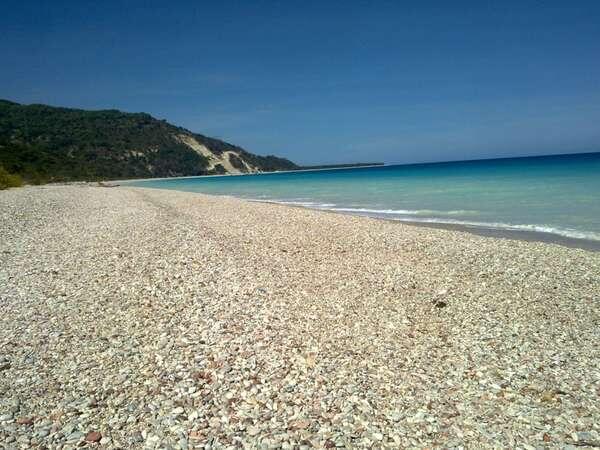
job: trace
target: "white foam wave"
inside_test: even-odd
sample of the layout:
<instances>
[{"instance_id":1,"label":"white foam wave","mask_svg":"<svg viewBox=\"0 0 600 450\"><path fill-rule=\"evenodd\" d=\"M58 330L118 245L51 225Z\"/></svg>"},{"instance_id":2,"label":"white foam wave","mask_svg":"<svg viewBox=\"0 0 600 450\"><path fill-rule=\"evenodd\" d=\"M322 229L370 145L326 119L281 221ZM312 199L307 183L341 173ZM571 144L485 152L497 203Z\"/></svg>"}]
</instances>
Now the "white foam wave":
<instances>
[{"instance_id":1,"label":"white foam wave","mask_svg":"<svg viewBox=\"0 0 600 450\"><path fill-rule=\"evenodd\" d=\"M246 200L251 201L265 203L270 203L287 205L298 206L321 209L333 209L336 205L332 203L323 203L308 201L297 201L283 200L261 199L248 199Z\"/></svg>"},{"instance_id":2,"label":"white foam wave","mask_svg":"<svg viewBox=\"0 0 600 450\"><path fill-rule=\"evenodd\" d=\"M358 208L351 208L342 207L338 208L330 208L331 211L364 213L371 214L394 215L466 215L476 215L478 211L466 210L452 210L448 211L428 210L414 210L392 209L380 209Z\"/></svg>"},{"instance_id":3,"label":"white foam wave","mask_svg":"<svg viewBox=\"0 0 600 450\"><path fill-rule=\"evenodd\" d=\"M452 219L450 218L422 217L429 216L477 215L477 211L467 210L452 210L448 211L424 210L384 209L338 207L332 203L322 203L310 201L302 201L251 199L253 201L300 206L314 209L352 213L369 216L380 217L388 217L393 220L409 222L432 223L447 224L500 230L527 231L552 234L570 238L600 241L600 233L586 232L572 229L555 227L547 225L525 224L511 224L499 222L484 222Z\"/></svg>"},{"instance_id":4,"label":"white foam wave","mask_svg":"<svg viewBox=\"0 0 600 450\"><path fill-rule=\"evenodd\" d=\"M333 211L344 212L369 213L367 214L398 215L413 215L418 214L418 210L406 210L384 209L379 209L359 208L340 207L336 208L329 208Z\"/></svg>"},{"instance_id":5,"label":"white foam wave","mask_svg":"<svg viewBox=\"0 0 600 450\"><path fill-rule=\"evenodd\" d=\"M492 223L485 222L467 221L448 219L414 217L412 218L394 218L394 220L427 223L453 224L465 226L502 230L523 231L528 231L542 233L548 233L571 238L591 240L600 241L600 234L592 232L585 232L577 230L553 227L546 225L524 224L511 224L494 222Z\"/></svg>"}]
</instances>

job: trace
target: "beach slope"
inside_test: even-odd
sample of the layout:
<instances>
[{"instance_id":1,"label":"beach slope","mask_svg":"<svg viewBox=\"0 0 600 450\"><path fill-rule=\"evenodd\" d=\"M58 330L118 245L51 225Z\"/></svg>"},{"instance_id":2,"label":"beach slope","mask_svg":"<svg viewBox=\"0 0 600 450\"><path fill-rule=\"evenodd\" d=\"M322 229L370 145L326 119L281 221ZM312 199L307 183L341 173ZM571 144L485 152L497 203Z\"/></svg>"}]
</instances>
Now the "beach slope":
<instances>
[{"instance_id":1,"label":"beach slope","mask_svg":"<svg viewBox=\"0 0 600 450\"><path fill-rule=\"evenodd\" d=\"M124 187L108 188L83 185L22 188L0 192L0 441L17 448L75 446L85 441L102 443L103 448L144 448L245 447L390 448L425 447L516 448L600 445L600 254L548 244L482 237L458 231L424 228L378 220L188 193Z\"/></svg>"}]
</instances>

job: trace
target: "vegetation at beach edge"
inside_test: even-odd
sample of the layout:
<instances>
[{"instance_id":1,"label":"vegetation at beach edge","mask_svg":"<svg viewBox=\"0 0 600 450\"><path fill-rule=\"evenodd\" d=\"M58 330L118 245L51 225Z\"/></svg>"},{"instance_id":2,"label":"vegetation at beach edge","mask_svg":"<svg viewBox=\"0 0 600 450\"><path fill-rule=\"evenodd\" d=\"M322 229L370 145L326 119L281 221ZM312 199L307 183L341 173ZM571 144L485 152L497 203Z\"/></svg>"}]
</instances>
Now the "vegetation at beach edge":
<instances>
[{"instance_id":1,"label":"vegetation at beach edge","mask_svg":"<svg viewBox=\"0 0 600 450\"><path fill-rule=\"evenodd\" d=\"M18 187L22 186L23 182L22 178L17 174L12 174L7 171L4 167L0 166L0 190L7 189L13 187Z\"/></svg>"}]
</instances>

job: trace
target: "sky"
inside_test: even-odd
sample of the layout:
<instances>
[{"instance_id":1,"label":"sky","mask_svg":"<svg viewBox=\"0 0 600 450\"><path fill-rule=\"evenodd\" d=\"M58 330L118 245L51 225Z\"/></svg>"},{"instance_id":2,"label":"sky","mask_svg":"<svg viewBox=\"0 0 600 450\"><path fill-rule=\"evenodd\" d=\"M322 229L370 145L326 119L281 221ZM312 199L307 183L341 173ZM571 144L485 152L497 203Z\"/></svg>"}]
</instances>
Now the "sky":
<instances>
[{"instance_id":1,"label":"sky","mask_svg":"<svg viewBox=\"0 0 600 450\"><path fill-rule=\"evenodd\" d=\"M405 163L600 151L600 1L380 1L110 1L4 1L0 18L0 97L21 103L39 103L88 109L118 109L131 112L143 111L188 129L234 143L256 153L281 155L301 164L368 162Z\"/></svg>"}]
</instances>

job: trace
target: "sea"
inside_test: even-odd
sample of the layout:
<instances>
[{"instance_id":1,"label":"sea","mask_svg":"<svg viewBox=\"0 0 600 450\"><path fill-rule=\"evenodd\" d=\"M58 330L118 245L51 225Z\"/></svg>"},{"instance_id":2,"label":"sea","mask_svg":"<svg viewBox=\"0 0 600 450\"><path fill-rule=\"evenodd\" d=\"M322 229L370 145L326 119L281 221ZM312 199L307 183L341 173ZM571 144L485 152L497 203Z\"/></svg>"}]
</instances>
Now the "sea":
<instances>
[{"instance_id":1,"label":"sea","mask_svg":"<svg viewBox=\"0 0 600 450\"><path fill-rule=\"evenodd\" d=\"M208 176L130 181L135 186L232 196L253 201L278 203L347 214L361 215L407 222L464 227L476 230L520 231L588 241L600 245L600 152L577 154L435 163L284 172L244 175Z\"/></svg>"}]
</instances>

